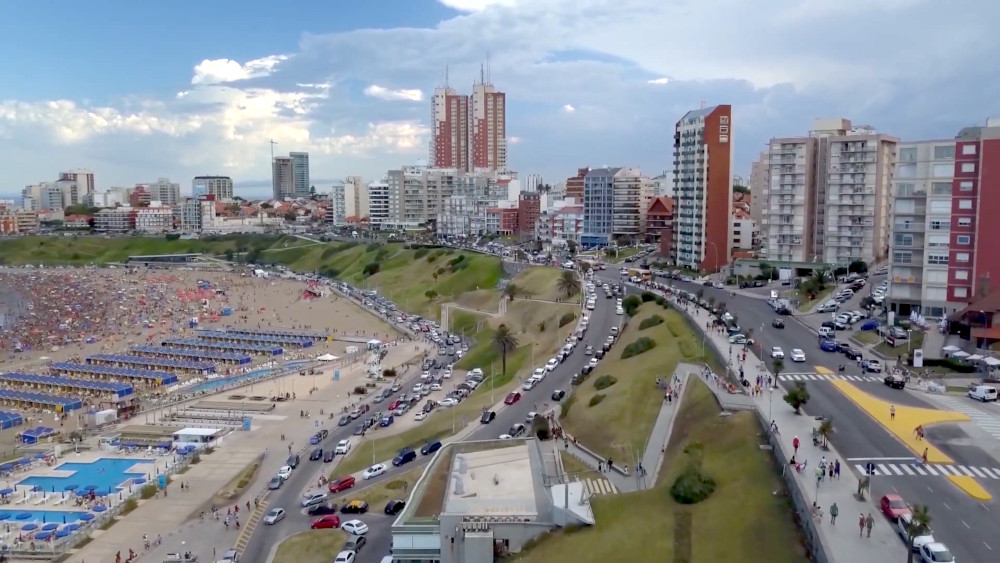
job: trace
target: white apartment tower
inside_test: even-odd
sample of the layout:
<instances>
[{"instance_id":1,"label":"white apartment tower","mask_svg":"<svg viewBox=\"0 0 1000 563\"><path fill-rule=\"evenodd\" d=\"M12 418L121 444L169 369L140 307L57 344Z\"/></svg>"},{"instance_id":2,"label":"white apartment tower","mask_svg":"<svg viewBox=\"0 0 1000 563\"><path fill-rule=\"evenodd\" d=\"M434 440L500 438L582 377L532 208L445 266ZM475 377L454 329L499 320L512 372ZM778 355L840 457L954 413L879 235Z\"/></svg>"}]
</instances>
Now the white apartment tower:
<instances>
[{"instance_id":1,"label":"white apartment tower","mask_svg":"<svg viewBox=\"0 0 1000 563\"><path fill-rule=\"evenodd\" d=\"M178 183L170 182L169 178L164 178L160 177L156 182L148 184L147 189L149 191L151 201L159 201L165 206L173 206L178 204L180 200L180 187Z\"/></svg>"},{"instance_id":2,"label":"white apartment tower","mask_svg":"<svg viewBox=\"0 0 1000 563\"><path fill-rule=\"evenodd\" d=\"M225 176L196 176L192 182L192 195L196 198L206 195L210 195L214 196L216 200L231 200L234 195L232 178Z\"/></svg>"},{"instance_id":3,"label":"white apartment tower","mask_svg":"<svg viewBox=\"0 0 1000 563\"><path fill-rule=\"evenodd\" d=\"M390 222L390 197L389 186L386 179L380 181L370 183L367 188L367 197L369 204L369 217L370 225L375 229L380 229L385 225Z\"/></svg>"},{"instance_id":4,"label":"white apartment tower","mask_svg":"<svg viewBox=\"0 0 1000 563\"><path fill-rule=\"evenodd\" d=\"M359 221L369 217L370 213L370 209L368 193L368 189L360 176L348 176L344 182L344 203L345 201L344 214L345 218L353 218Z\"/></svg>"}]
</instances>

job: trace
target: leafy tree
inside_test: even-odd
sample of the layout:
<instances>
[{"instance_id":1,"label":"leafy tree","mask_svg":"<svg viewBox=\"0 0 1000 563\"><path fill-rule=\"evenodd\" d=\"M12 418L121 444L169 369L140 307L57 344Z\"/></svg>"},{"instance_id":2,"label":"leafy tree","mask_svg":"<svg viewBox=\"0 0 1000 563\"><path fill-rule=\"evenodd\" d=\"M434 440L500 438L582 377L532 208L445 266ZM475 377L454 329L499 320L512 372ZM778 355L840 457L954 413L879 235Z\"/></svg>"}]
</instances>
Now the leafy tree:
<instances>
[{"instance_id":1,"label":"leafy tree","mask_svg":"<svg viewBox=\"0 0 1000 563\"><path fill-rule=\"evenodd\" d=\"M817 270L813 273L812 280L815 285L816 292L822 291L825 287L826 283L831 280L831 273L827 268L823 268Z\"/></svg>"},{"instance_id":2,"label":"leafy tree","mask_svg":"<svg viewBox=\"0 0 1000 563\"><path fill-rule=\"evenodd\" d=\"M508 283L504 288L502 293L512 302L518 294L522 293L521 288L513 283Z\"/></svg>"},{"instance_id":3,"label":"leafy tree","mask_svg":"<svg viewBox=\"0 0 1000 563\"><path fill-rule=\"evenodd\" d=\"M500 324L496 330L492 339L494 344L497 348L501 355L502 363L502 375L506 376L506 361L508 354L516 350L518 343L517 339L506 324Z\"/></svg>"},{"instance_id":4,"label":"leafy tree","mask_svg":"<svg viewBox=\"0 0 1000 563\"><path fill-rule=\"evenodd\" d=\"M849 265L847 269L849 273L866 273L868 270L867 264L862 260L853 260Z\"/></svg>"},{"instance_id":5,"label":"leafy tree","mask_svg":"<svg viewBox=\"0 0 1000 563\"><path fill-rule=\"evenodd\" d=\"M810 397L809 393L804 383L800 382L796 382L783 398L788 404L794 408L796 414L801 414L800 409L809 401Z\"/></svg>"},{"instance_id":6,"label":"leafy tree","mask_svg":"<svg viewBox=\"0 0 1000 563\"><path fill-rule=\"evenodd\" d=\"M561 275L557 283L558 288L563 295L568 298L580 292L580 281L573 271L564 270Z\"/></svg>"},{"instance_id":7,"label":"leafy tree","mask_svg":"<svg viewBox=\"0 0 1000 563\"><path fill-rule=\"evenodd\" d=\"M571 239L567 241L567 247L570 254L575 254L577 251L578 243L574 240Z\"/></svg>"},{"instance_id":8,"label":"leafy tree","mask_svg":"<svg viewBox=\"0 0 1000 563\"><path fill-rule=\"evenodd\" d=\"M633 316L638 309L641 304L641 300L638 296L632 295L623 300L622 306L624 313L629 316Z\"/></svg>"},{"instance_id":9,"label":"leafy tree","mask_svg":"<svg viewBox=\"0 0 1000 563\"><path fill-rule=\"evenodd\" d=\"M927 505L913 505L911 508L911 525L908 530L907 537L907 542L910 547L908 555L908 563L912 563L913 553L915 549L914 543L916 538L929 532L930 528L931 517L929 513L929 509Z\"/></svg>"},{"instance_id":10,"label":"leafy tree","mask_svg":"<svg viewBox=\"0 0 1000 563\"><path fill-rule=\"evenodd\" d=\"M834 430L833 424L831 419L827 418L826 417L820 425L818 430L823 439L822 447L827 450L829 446L829 439L832 434Z\"/></svg>"}]
</instances>

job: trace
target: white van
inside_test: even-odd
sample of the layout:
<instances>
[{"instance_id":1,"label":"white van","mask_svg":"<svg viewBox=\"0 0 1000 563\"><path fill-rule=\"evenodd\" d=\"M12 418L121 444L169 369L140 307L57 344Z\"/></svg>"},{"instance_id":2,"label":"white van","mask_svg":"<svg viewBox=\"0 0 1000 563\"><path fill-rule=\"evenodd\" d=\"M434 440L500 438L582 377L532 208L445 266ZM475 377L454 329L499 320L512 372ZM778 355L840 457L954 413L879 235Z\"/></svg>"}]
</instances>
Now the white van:
<instances>
[{"instance_id":1,"label":"white van","mask_svg":"<svg viewBox=\"0 0 1000 563\"><path fill-rule=\"evenodd\" d=\"M969 397L983 402L992 401L997 401L998 397L998 393L997 389L991 386L983 385L979 385L967 391Z\"/></svg>"}]
</instances>

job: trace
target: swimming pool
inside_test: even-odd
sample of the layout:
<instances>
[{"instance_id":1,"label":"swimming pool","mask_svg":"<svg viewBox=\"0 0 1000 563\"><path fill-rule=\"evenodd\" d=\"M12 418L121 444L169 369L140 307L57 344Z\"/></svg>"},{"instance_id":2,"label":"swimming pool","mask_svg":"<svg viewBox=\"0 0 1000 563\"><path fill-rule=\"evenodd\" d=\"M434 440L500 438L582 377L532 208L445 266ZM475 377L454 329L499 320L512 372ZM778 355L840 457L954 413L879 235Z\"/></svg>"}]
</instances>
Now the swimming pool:
<instances>
[{"instance_id":1,"label":"swimming pool","mask_svg":"<svg viewBox=\"0 0 1000 563\"><path fill-rule=\"evenodd\" d=\"M89 520L94 518L88 512L68 511L56 511L22 510L11 508L13 509L0 511L0 527L7 523L16 523L20 524L33 523L71 523L83 520Z\"/></svg>"},{"instance_id":2,"label":"swimming pool","mask_svg":"<svg viewBox=\"0 0 1000 563\"><path fill-rule=\"evenodd\" d=\"M200 392L211 391L235 384L240 383L248 383L252 380L259 379L267 376L275 369L281 370L282 369L293 368L310 363L310 360L296 360L280 365L275 368L265 368L253 371L233 377L227 377L213 379L197 384L183 392Z\"/></svg>"},{"instance_id":3,"label":"swimming pool","mask_svg":"<svg viewBox=\"0 0 1000 563\"><path fill-rule=\"evenodd\" d=\"M73 471L71 475L61 477L51 476L31 476L20 481L16 484L23 487L32 486L49 493L53 492L94 490L97 495L106 495L117 491L126 481L134 480L135 484L140 484L156 476L146 474L153 470L153 460L139 458L118 458L102 457L90 463L67 462L53 468L60 471ZM136 465L148 465L148 469L129 472Z\"/></svg>"}]
</instances>

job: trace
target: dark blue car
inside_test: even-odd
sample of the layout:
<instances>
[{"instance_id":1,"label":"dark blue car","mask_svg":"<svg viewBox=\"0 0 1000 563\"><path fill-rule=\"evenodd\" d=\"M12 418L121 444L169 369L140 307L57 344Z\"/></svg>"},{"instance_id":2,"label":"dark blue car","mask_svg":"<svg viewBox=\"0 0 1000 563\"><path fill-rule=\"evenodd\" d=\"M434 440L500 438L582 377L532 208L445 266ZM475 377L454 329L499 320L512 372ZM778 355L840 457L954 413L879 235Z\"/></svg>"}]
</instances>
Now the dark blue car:
<instances>
[{"instance_id":1,"label":"dark blue car","mask_svg":"<svg viewBox=\"0 0 1000 563\"><path fill-rule=\"evenodd\" d=\"M820 344L820 349L824 351L831 352L836 352L838 349L838 345L835 341L829 340L823 340Z\"/></svg>"},{"instance_id":2,"label":"dark blue car","mask_svg":"<svg viewBox=\"0 0 1000 563\"><path fill-rule=\"evenodd\" d=\"M873 319L867 321L861 325L860 330L862 331L877 330L879 326L879 321Z\"/></svg>"},{"instance_id":3,"label":"dark blue car","mask_svg":"<svg viewBox=\"0 0 1000 563\"><path fill-rule=\"evenodd\" d=\"M379 423L379 427L387 427L393 424L395 418L391 415L387 415L382 417Z\"/></svg>"}]
</instances>

